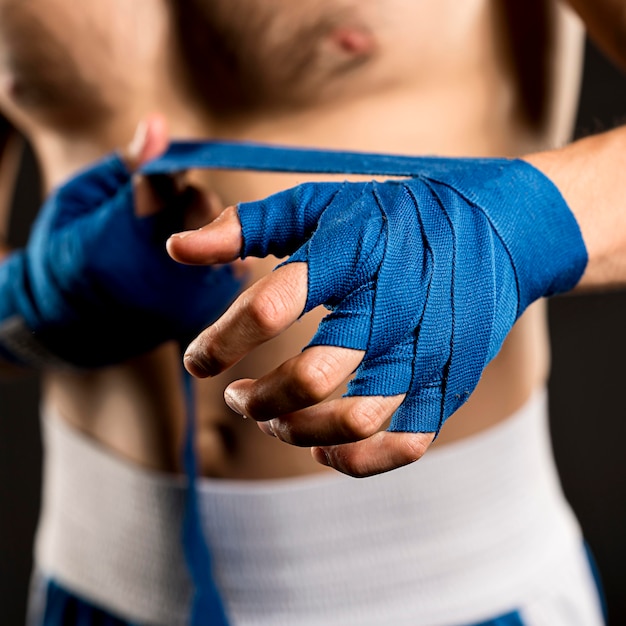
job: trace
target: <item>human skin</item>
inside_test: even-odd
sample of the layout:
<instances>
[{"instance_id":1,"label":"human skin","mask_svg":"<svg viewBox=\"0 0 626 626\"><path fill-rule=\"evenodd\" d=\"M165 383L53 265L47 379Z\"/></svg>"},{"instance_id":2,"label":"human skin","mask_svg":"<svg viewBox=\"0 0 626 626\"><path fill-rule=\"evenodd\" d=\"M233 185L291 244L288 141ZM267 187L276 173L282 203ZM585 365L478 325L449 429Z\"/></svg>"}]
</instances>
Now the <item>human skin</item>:
<instances>
[{"instance_id":1,"label":"human skin","mask_svg":"<svg viewBox=\"0 0 626 626\"><path fill-rule=\"evenodd\" d=\"M384 426L405 396L348 397L325 402L361 362L364 352L333 346L314 346L257 379L233 382L225 391L227 402L234 411L255 419L264 432L290 444L313 447L313 455L320 462L352 475L363 476L391 470L418 459L427 451L433 434L384 432ZM611 289L626 285L626 205L619 177L626 164L626 126L612 131L576 142L560 149L528 155L521 157L544 173L558 187L579 224L588 253L588 263L578 285L577 290ZM223 317L192 342L185 353L185 363L190 372L199 377L213 376L225 370L253 349L283 332L299 319L307 298L307 268L305 263L294 263L277 269L239 297ZM169 253L180 262L195 264L225 263L239 257L243 242L237 207L228 207L219 218L203 228L174 235L168 242ZM555 231L553 240L558 241L560 233Z\"/></svg>"},{"instance_id":2,"label":"human skin","mask_svg":"<svg viewBox=\"0 0 626 626\"><path fill-rule=\"evenodd\" d=\"M129 141L139 120L158 108L168 119L172 136L220 137L347 149L424 154L507 156L532 153L567 141L572 125L580 67L582 33L579 24L559 11L546 35L553 46L553 64L546 64L549 88L537 95L541 106L533 105L522 88L520 63L524 50L511 51L505 39L508 28L492 3L482 0L465 3L433 2L408 4L397 0L364 4L347 1L309 2L284 10L284 4L241 1L241 12L213 2L208 17L217 31L245 34L258 50L258 102L233 90L233 108L220 108L220 84L208 85L205 99L182 82L180 69L189 59L175 54L177 38L164 3L132 3L89 0L78 6L66 0L0 0L1 109L31 140L41 165L47 191L87 163ZM180 358L175 346L170 345L119 366L93 372L46 372L43 405L114 451L146 467L176 472L183 413L179 381ZM251 479L276 478L328 471L304 449L287 446L236 416L223 401L223 391L232 380L259 377L297 354L313 333L321 315L318 311L245 358L227 372L198 383L198 447L203 475ZM446 425L436 445L462 438L498 423L520 407L548 375L548 354L543 306L539 303L521 318L468 404ZM191 179L213 190L225 205L263 197L311 177L217 172ZM295 42L280 40L282 19L291 25L288 32L305 32L311 72L283 78L271 63ZM45 57L19 44L37 35L43 50L52 49L65 62L66 74L44 84L33 68L45 75ZM276 28L248 32L242 18L252 8L267 14ZM276 262L271 259L249 264L251 282L267 274ZM336 17L329 23L320 19L328 11ZM432 24L437 24L437 38L432 37ZM409 446L411 461L418 454Z\"/></svg>"}]
</instances>

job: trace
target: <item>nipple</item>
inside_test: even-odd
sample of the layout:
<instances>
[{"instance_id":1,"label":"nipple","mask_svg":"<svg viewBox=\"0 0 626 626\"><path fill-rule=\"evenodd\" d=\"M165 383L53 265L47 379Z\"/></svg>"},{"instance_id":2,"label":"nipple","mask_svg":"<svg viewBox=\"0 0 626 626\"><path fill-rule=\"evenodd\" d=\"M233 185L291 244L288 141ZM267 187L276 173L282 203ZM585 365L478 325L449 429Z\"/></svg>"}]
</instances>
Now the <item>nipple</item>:
<instances>
[{"instance_id":1,"label":"nipple","mask_svg":"<svg viewBox=\"0 0 626 626\"><path fill-rule=\"evenodd\" d=\"M370 31L362 27L352 26L342 26L333 30L330 34L330 40L343 52L348 55L355 57L367 57L372 55L376 48L376 43L375 39Z\"/></svg>"}]
</instances>

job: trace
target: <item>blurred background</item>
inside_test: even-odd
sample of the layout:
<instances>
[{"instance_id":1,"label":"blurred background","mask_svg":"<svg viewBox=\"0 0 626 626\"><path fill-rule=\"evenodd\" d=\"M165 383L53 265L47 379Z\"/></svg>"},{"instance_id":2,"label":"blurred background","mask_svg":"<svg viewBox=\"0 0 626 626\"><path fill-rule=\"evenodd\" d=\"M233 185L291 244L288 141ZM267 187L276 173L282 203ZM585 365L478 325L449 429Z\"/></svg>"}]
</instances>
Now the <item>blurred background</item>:
<instances>
[{"instance_id":1,"label":"blurred background","mask_svg":"<svg viewBox=\"0 0 626 626\"><path fill-rule=\"evenodd\" d=\"M550 384L553 442L565 492L578 516L597 561L605 588L611 626L626 625L626 572L626 458L623 448L626 438L626 362L626 293L577 297L562 297L551 300L550 307L553 355L553 372ZM38 414L38 382L36 378L0 383L0 625L19 626L24 624L26 598L31 562L32 541L38 512L41 462ZM626 120L626 78L607 62L592 45L587 44L583 90L577 122L577 135L584 135L611 127ZM13 240L19 244L26 237L29 223L40 202L37 172L31 155L26 152L16 194L16 217L13 226Z\"/></svg>"}]
</instances>

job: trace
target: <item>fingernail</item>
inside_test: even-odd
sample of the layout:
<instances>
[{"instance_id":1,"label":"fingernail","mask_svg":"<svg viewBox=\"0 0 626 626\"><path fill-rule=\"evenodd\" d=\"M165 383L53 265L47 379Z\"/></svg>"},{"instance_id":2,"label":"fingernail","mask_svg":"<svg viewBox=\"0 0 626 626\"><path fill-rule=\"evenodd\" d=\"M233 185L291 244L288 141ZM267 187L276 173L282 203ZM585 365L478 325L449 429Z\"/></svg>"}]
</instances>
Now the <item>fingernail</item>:
<instances>
[{"instance_id":1,"label":"fingernail","mask_svg":"<svg viewBox=\"0 0 626 626\"><path fill-rule=\"evenodd\" d=\"M273 419L265 422L259 422L257 423L260 430L265 434L269 436L276 437L276 435L273 424L272 425Z\"/></svg>"},{"instance_id":2,"label":"fingernail","mask_svg":"<svg viewBox=\"0 0 626 626\"><path fill-rule=\"evenodd\" d=\"M184 354L183 359L184 366L186 369L192 376L200 378L205 378L209 375L207 371L200 365L194 357L192 353L188 352Z\"/></svg>"},{"instance_id":3,"label":"fingernail","mask_svg":"<svg viewBox=\"0 0 626 626\"><path fill-rule=\"evenodd\" d=\"M323 448L319 447L313 447L311 450L313 456L316 461L322 465L326 466L331 467L330 459L327 453Z\"/></svg>"},{"instance_id":4,"label":"fingernail","mask_svg":"<svg viewBox=\"0 0 626 626\"><path fill-rule=\"evenodd\" d=\"M170 239L183 239L197 232L197 230L192 230L190 231L184 231L177 233L175 233L170 236Z\"/></svg>"},{"instance_id":5,"label":"fingernail","mask_svg":"<svg viewBox=\"0 0 626 626\"><path fill-rule=\"evenodd\" d=\"M243 404L237 393L227 388L224 392L224 398L225 402L230 409L236 413L240 415L245 415L245 411L243 408Z\"/></svg>"},{"instance_id":6,"label":"fingernail","mask_svg":"<svg viewBox=\"0 0 626 626\"><path fill-rule=\"evenodd\" d=\"M146 142L148 127L146 120L141 120L138 124L133 138L128 147L128 154L131 158L136 160L140 159L142 151Z\"/></svg>"}]
</instances>

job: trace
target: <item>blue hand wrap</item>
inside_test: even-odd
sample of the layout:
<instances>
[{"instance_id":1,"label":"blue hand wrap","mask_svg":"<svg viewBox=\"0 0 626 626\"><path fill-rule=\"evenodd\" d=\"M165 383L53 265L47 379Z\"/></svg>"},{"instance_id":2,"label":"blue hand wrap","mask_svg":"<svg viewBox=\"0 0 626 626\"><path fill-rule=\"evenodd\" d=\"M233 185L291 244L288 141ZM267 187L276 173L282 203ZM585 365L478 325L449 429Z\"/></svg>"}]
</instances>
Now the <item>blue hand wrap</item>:
<instances>
[{"instance_id":1,"label":"blue hand wrap","mask_svg":"<svg viewBox=\"0 0 626 626\"><path fill-rule=\"evenodd\" d=\"M577 223L553 183L523 160L416 160L412 179L379 183L306 184L263 201L241 205L238 210L244 231L244 255L291 254L286 264L299 261L308 263L308 297L304 313L323 303L331 310L309 345L331 345L364 350L366 355L348 389L347 395L408 395L391 420L390 431L438 432L444 421L468 399L488 362L496 355L513 324L533 300L572 289L585 270L587 255Z\"/></svg>"},{"instance_id":2,"label":"blue hand wrap","mask_svg":"<svg viewBox=\"0 0 626 626\"><path fill-rule=\"evenodd\" d=\"M287 262L302 261L308 263L309 289L305 312L322 302L331 309L311 344L337 345L365 350L366 356L347 393L357 395L408 393L390 424L392 430L437 432L446 418L468 398L487 362L494 357L511 326L532 300L574 288L587 264L586 250L577 224L557 189L539 172L523 161L495 159L436 159L292 149L247 144L182 142L172 145L167 154L141 168L145 174L163 174L196 167L318 173L347 173L411 177L407 180L381 183L306 184L259 201L238 206L244 234L244 255L293 255ZM188 378L186 382L188 421L184 464L190 481L183 541L189 566L196 588L191 624L227 623L226 614L210 574L212 562L200 526L195 480L196 466L193 439L193 401ZM7 293L7 303L0 311L0 321L20 308L15 302L20 294L11 291L10 283L25 272L23 255L17 255L0 270L0 294ZM114 181L103 197L98 192L92 204L114 202L117 187L127 185L127 181ZM172 297L176 310L185 306ZM86 212L79 201L77 214Z\"/></svg>"},{"instance_id":3,"label":"blue hand wrap","mask_svg":"<svg viewBox=\"0 0 626 626\"><path fill-rule=\"evenodd\" d=\"M244 256L292 255L286 263L300 261L308 263L308 297L304 313L322 303L331 310L310 345L333 345L365 350L365 358L348 389L348 395L408 395L391 421L391 431L438 432L444 421L468 399L488 362L495 356L513 324L532 301L574 288L584 270L588 258L578 225L558 190L544 175L524 161L503 159L461 159L401 157L214 143L210 144L179 144L151 167L158 171L209 164L214 167L329 173L346 172L410 177L383 183L317 183L301 185L258 202L240 204L239 211L244 237Z\"/></svg>"},{"instance_id":4,"label":"blue hand wrap","mask_svg":"<svg viewBox=\"0 0 626 626\"><path fill-rule=\"evenodd\" d=\"M118 362L147 351L168 340L188 341L223 312L240 287L229 267L211 268L183 266L170 259L163 245L167 236L183 227L181 206L172 205L156 216L138 218L134 215L131 177L118 156L110 156L77 176L55 191L44 204L35 223L26 248L12 255L0 268L0 344L6 357L34 365L40 355L33 353L34 345L63 362L82 367L102 366ZM31 332L37 342L28 341Z\"/></svg>"}]
</instances>

